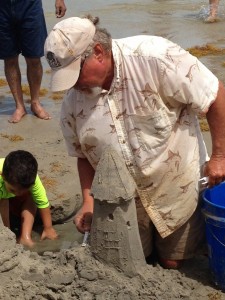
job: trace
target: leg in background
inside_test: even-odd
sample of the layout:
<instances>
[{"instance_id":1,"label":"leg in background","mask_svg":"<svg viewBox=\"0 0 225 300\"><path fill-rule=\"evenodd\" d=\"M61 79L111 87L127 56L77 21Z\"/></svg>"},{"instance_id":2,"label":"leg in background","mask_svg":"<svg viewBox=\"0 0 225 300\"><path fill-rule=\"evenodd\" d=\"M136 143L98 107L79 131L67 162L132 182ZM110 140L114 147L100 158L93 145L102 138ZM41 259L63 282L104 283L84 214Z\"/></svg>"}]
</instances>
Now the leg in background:
<instances>
[{"instance_id":1,"label":"leg in background","mask_svg":"<svg viewBox=\"0 0 225 300\"><path fill-rule=\"evenodd\" d=\"M39 99L39 95L40 91L43 72L43 70L40 58L31 58L25 57L27 65L27 77L30 89L31 99L31 110L34 114L36 116L41 119L48 120L50 119L50 116L44 109L41 105Z\"/></svg>"},{"instance_id":2,"label":"leg in background","mask_svg":"<svg viewBox=\"0 0 225 300\"><path fill-rule=\"evenodd\" d=\"M219 5L219 0L209 0L210 9L210 13L208 17L209 18L206 18L205 22L210 23L216 22L217 18L218 7Z\"/></svg>"},{"instance_id":3,"label":"leg in background","mask_svg":"<svg viewBox=\"0 0 225 300\"><path fill-rule=\"evenodd\" d=\"M21 74L19 66L19 56L15 56L15 57L8 58L4 60L5 75L10 88L12 94L16 103L16 110L8 121L12 123L18 123L21 119L26 113L26 111L23 100L23 96L21 84Z\"/></svg>"}]
</instances>

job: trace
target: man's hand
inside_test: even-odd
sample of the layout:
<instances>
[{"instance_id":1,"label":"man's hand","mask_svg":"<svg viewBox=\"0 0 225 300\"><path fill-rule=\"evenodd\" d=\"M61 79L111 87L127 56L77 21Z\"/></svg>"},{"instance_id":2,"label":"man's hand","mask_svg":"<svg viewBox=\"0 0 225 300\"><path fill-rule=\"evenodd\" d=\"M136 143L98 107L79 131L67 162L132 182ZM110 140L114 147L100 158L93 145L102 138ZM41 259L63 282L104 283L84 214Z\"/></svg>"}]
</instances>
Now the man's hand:
<instances>
[{"instance_id":1,"label":"man's hand","mask_svg":"<svg viewBox=\"0 0 225 300\"><path fill-rule=\"evenodd\" d=\"M47 238L51 240L54 240L58 238L58 235L53 227L48 227L50 228L44 228L44 229L41 236L41 240L43 240Z\"/></svg>"},{"instance_id":2,"label":"man's hand","mask_svg":"<svg viewBox=\"0 0 225 300\"><path fill-rule=\"evenodd\" d=\"M94 206L94 200L92 196L90 194L91 187L93 180L95 172L93 168L87 159L84 159L78 158L77 165L78 163L78 171L80 179L81 186L83 199L83 204L79 211L77 213L73 221L76 226L78 231L82 233L85 233L85 231L90 231L91 225Z\"/></svg>"},{"instance_id":3,"label":"man's hand","mask_svg":"<svg viewBox=\"0 0 225 300\"><path fill-rule=\"evenodd\" d=\"M77 213L74 218L74 221L73 221L76 226L78 231L82 233L83 233L86 231L90 231L91 227L92 218L93 214L93 207L92 203L88 204L89 203L84 203L83 205Z\"/></svg>"},{"instance_id":4,"label":"man's hand","mask_svg":"<svg viewBox=\"0 0 225 300\"><path fill-rule=\"evenodd\" d=\"M221 81L219 83L217 96L214 102L210 106L206 115L210 130L212 141L212 154L209 161L207 162L205 170L204 175L209 177L209 188L225 180L225 119L224 115L225 109L225 89Z\"/></svg>"},{"instance_id":5,"label":"man's hand","mask_svg":"<svg viewBox=\"0 0 225 300\"><path fill-rule=\"evenodd\" d=\"M55 13L57 18L60 18L64 16L66 12L66 10L67 10L65 5L64 0L56 0L55 3Z\"/></svg>"},{"instance_id":6,"label":"man's hand","mask_svg":"<svg viewBox=\"0 0 225 300\"><path fill-rule=\"evenodd\" d=\"M220 183L225 180L225 157L215 156L212 155L212 156L208 162L207 161L206 166L204 171L204 175L208 177L209 177L209 179L208 186L211 187Z\"/></svg>"}]
</instances>

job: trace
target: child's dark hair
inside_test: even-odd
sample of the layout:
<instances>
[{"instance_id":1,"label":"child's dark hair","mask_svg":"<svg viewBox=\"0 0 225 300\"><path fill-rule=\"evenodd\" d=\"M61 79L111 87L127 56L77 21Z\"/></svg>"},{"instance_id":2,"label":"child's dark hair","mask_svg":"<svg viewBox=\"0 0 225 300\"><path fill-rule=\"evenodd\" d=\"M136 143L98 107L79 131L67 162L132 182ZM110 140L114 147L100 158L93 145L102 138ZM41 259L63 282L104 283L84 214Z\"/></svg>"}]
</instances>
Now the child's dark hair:
<instances>
[{"instance_id":1,"label":"child's dark hair","mask_svg":"<svg viewBox=\"0 0 225 300\"><path fill-rule=\"evenodd\" d=\"M9 153L6 157L3 165L2 174L4 178L9 184L19 186L23 188L30 188L35 182L36 177L37 175L38 165L37 161L34 156L30 153L26 151L22 150L16 150L18 151L13 151Z\"/></svg>"}]
</instances>

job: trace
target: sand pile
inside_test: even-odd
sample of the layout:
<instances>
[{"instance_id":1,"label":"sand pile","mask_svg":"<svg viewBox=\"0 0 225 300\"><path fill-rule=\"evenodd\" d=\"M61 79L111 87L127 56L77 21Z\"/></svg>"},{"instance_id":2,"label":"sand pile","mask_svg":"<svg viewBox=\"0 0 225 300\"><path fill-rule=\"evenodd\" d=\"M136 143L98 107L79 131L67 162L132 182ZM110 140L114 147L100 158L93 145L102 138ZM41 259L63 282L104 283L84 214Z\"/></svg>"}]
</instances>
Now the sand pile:
<instances>
[{"instance_id":1,"label":"sand pile","mask_svg":"<svg viewBox=\"0 0 225 300\"><path fill-rule=\"evenodd\" d=\"M46 252L41 256L34 252L25 251L22 246L16 244L14 234L5 227L1 227L0 234L1 245L0 246L0 299L4 300L13 299L36 299L69 300L75 299L86 300L109 300L113 299L124 300L136 300L163 299L167 300L184 299L208 299L212 300L225 299L224 294L216 290L211 286L209 272L207 265L207 258L203 256L198 257L185 264L181 270L165 270L158 265L155 266L147 265L140 274L132 278L124 275L120 271L103 264L92 257L88 246L84 248L77 244L74 244L71 249L61 251L57 253L50 252Z\"/></svg>"},{"instance_id":2,"label":"sand pile","mask_svg":"<svg viewBox=\"0 0 225 300\"><path fill-rule=\"evenodd\" d=\"M88 247L83 248L79 243L72 243L69 249L55 253L51 252L46 252L41 256L35 252L27 251L21 246L16 244L15 235L5 227L0 227L0 300L41 300L45 299L58 300L147 300L155 299L164 300L184 299L189 300L225 300L225 295L216 289L211 281L207 257L199 255L184 264L180 270L165 270L158 266L146 265L143 271L137 276L130 278L119 271L100 262L93 258ZM79 202L76 195L80 193L80 189L75 158L68 157L58 123L58 118L54 118L46 123L34 117L30 114L25 117L23 121L13 126L7 122L8 112L1 116L1 127L0 131L1 139L1 153L2 157L14 149L24 149L30 151L37 157L39 164L39 174L45 182L50 201L53 206L53 220L59 220L71 214ZM7 138L1 136L7 136L20 135L24 140L13 141ZM59 109L58 104L47 110L53 115L57 115Z\"/></svg>"}]
</instances>

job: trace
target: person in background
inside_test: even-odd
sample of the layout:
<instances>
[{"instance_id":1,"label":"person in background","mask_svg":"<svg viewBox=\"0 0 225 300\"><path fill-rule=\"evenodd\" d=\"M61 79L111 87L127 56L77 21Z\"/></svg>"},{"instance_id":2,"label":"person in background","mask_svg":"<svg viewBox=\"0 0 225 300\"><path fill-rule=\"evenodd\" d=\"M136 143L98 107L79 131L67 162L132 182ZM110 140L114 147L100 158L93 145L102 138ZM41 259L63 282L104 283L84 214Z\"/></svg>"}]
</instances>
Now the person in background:
<instances>
[{"instance_id":1,"label":"person in background","mask_svg":"<svg viewBox=\"0 0 225 300\"><path fill-rule=\"evenodd\" d=\"M206 18L205 22L210 23L216 22L217 18L218 8L219 4L219 0L209 0L210 9L210 13L208 17Z\"/></svg>"},{"instance_id":2,"label":"person in background","mask_svg":"<svg viewBox=\"0 0 225 300\"><path fill-rule=\"evenodd\" d=\"M31 100L31 110L36 117L46 120L50 119L49 115L40 104L39 98L39 94L43 72L41 61L40 59L43 55L44 42L47 36L47 32L41 0L18 0L12 1L6 0L2 0L0 8L0 45L0 59L4 61L4 70L7 81L16 104L16 109L12 116L10 117L9 122L16 123L20 121L22 117L26 114L26 110L23 99L23 95L21 83L21 74L19 64L19 55L20 53L25 57L27 68L27 78L30 90ZM64 16L66 11L66 7L63 0L56 0L55 3L56 13L56 17L60 18Z\"/></svg>"},{"instance_id":3,"label":"person in background","mask_svg":"<svg viewBox=\"0 0 225 300\"><path fill-rule=\"evenodd\" d=\"M139 229L145 257L149 257L155 247L159 262L164 268L178 268L184 260L192 257L200 245L205 241L204 222L200 207L200 190L199 181L202 175L209 177L209 186L214 186L225 179L225 88L215 75L195 57L176 44L162 37L143 35L113 40L107 30L98 26L99 18L90 15L81 18L75 17L66 19L55 25L45 42L45 56L52 70L51 86L53 91L67 90L61 109L61 127L66 143L69 155L76 157L83 196L83 204L74 219L77 229L81 232L89 231L91 226L89 218L93 211L94 202L91 193L91 187L97 165L105 148L111 145L123 159L136 184L136 204ZM209 124L212 141L212 154L209 160L198 120L198 113L205 115Z\"/></svg>"},{"instance_id":4,"label":"person in background","mask_svg":"<svg viewBox=\"0 0 225 300\"><path fill-rule=\"evenodd\" d=\"M0 211L3 223L6 227L10 228L10 220L9 216L10 212L14 215L21 217L21 226L20 235L17 241L25 246L32 247L34 244L31 235L35 217L38 207L43 224L43 231L41 236L41 240L47 238L52 239L56 239L58 236L52 225L49 201L48 200L45 189L37 173L38 167L38 163L32 154L23 150L17 150L9 153L5 158L0 158Z\"/></svg>"}]
</instances>

